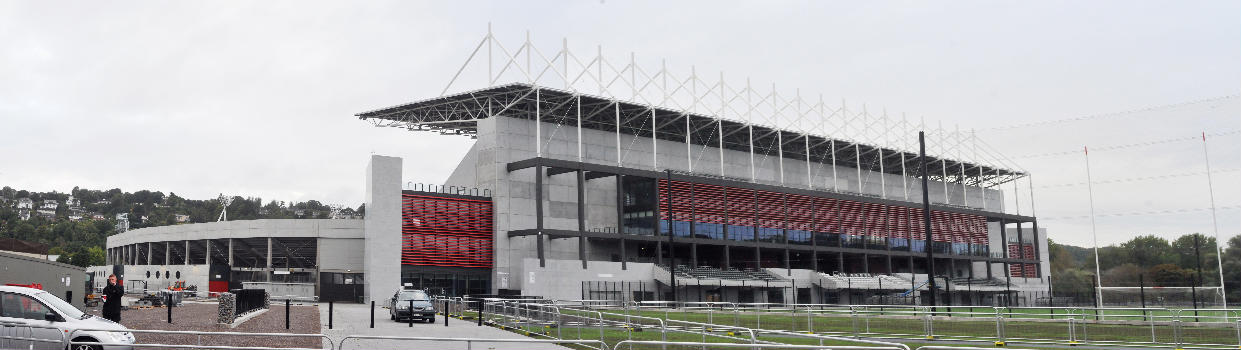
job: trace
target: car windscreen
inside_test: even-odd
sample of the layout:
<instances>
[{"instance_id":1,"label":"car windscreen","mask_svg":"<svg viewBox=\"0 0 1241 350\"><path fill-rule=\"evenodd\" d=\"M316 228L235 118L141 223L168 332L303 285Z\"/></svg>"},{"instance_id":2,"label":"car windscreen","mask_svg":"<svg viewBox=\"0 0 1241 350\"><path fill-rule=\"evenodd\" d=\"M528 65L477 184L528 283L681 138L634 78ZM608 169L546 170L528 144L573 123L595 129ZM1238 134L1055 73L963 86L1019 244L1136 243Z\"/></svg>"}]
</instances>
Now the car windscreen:
<instances>
[{"instance_id":1,"label":"car windscreen","mask_svg":"<svg viewBox=\"0 0 1241 350\"><path fill-rule=\"evenodd\" d=\"M58 311L67 319L81 319L85 314L74 306L67 302L47 292L42 292L35 295L54 309Z\"/></svg>"},{"instance_id":2,"label":"car windscreen","mask_svg":"<svg viewBox=\"0 0 1241 350\"><path fill-rule=\"evenodd\" d=\"M429 299L425 292L419 291L404 291L399 294L398 300L406 301L410 300L419 301L429 301Z\"/></svg>"}]
</instances>

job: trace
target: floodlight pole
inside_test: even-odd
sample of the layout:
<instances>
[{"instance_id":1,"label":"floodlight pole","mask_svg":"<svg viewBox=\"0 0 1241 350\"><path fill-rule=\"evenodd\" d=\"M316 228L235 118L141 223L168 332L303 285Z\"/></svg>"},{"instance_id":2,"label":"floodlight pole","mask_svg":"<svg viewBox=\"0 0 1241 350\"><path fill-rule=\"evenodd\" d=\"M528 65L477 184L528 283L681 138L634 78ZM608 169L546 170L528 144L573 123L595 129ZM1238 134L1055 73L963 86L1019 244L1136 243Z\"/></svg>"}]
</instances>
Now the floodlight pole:
<instances>
[{"instance_id":1,"label":"floodlight pole","mask_svg":"<svg viewBox=\"0 0 1241 350\"><path fill-rule=\"evenodd\" d=\"M931 225L931 216L928 186L927 161L926 155L925 138L923 130L918 133L920 150L919 159L922 185L923 211L923 221L925 233L925 244L928 272L928 283L930 291L929 298L929 302L933 313L936 305L936 285L934 277L935 267L933 257Z\"/></svg>"}]
</instances>

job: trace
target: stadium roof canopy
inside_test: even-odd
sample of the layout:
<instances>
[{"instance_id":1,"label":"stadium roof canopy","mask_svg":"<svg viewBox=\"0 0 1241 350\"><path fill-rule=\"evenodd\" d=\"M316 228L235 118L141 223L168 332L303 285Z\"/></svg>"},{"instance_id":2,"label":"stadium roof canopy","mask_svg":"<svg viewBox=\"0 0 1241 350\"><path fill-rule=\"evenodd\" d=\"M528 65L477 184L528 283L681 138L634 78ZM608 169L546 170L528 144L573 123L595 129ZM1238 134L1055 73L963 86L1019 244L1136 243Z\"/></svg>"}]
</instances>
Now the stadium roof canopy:
<instances>
[{"instance_id":1,"label":"stadium roof canopy","mask_svg":"<svg viewBox=\"0 0 1241 350\"><path fill-rule=\"evenodd\" d=\"M442 134L474 136L477 132L477 122L494 115L533 120L576 127L578 120L578 102L580 97L581 126L586 128L651 138L653 129L659 139L707 146L771 156L781 153L787 159L806 160L808 150L810 162L836 165L899 175L916 175L919 166L917 153L811 134L752 124L705 115L524 83L513 83L433 98L356 114L360 119L373 121L377 126L400 127L411 130L438 132ZM1025 176L1023 172L980 164L930 156L928 164L928 175L935 180L987 187L998 185ZM658 124L652 129L652 112Z\"/></svg>"}]
</instances>

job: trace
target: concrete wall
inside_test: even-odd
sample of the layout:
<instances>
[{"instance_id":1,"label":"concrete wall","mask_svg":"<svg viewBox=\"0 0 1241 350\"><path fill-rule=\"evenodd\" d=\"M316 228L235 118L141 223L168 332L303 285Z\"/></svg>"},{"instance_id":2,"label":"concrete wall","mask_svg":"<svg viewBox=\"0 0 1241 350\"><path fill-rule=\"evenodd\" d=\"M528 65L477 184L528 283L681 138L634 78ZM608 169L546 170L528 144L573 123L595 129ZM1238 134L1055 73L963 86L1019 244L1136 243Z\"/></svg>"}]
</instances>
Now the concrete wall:
<instances>
[{"instance_id":1,"label":"concrete wall","mask_svg":"<svg viewBox=\"0 0 1241 350\"><path fill-rule=\"evenodd\" d=\"M365 266L365 260L362 253L365 248L364 240L360 239L324 238L318 239L319 265L320 272L356 272L363 271Z\"/></svg>"},{"instance_id":2,"label":"concrete wall","mask_svg":"<svg viewBox=\"0 0 1241 350\"><path fill-rule=\"evenodd\" d=\"M66 300L80 309L84 308L83 301L87 277L84 268L62 263L4 252L0 252L0 285L7 284L41 284L44 290L62 299L66 299L66 291L72 291L72 298Z\"/></svg>"},{"instance_id":3,"label":"concrete wall","mask_svg":"<svg viewBox=\"0 0 1241 350\"><path fill-rule=\"evenodd\" d=\"M402 162L401 158L376 155L372 155L366 174L366 190L365 195L366 215L364 220L364 235L365 239L364 260L365 281L364 302L384 300L400 287L401 220Z\"/></svg>"},{"instance_id":4,"label":"concrete wall","mask_svg":"<svg viewBox=\"0 0 1241 350\"><path fill-rule=\"evenodd\" d=\"M209 270L208 265L124 265L125 286L128 292L141 292L143 283L146 290L155 290L166 289L172 285L174 281L185 281L186 287L195 286L197 290L204 293L208 290L209 282L208 274ZM96 279L95 287L102 288L106 283L107 275L111 273L111 266L104 266L100 267L92 267L91 271L102 270L102 279ZM164 277L166 272L169 277ZM176 277L179 272L181 277Z\"/></svg>"},{"instance_id":5,"label":"concrete wall","mask_svg":"<svg viewBox=\"0 0 1241 350\"><path fill-rule=\"evenodd\" d=\"M359 239L363 237L363 220L295 219L258 219L176 225L137 229L107 237L107 248L139 243L212 239L270 237L314 237Z\"/></svg>"},{"instance_id":6,"label":"concrete wall","mask_svg":"<svg viewBox=\"0 0 1241 350\"><path fill-rule=\"evenodd\" d=\"M524 273L508 276L509 284L513 284L513 279L522 279L521 283L525 286L522 290L523 294L541 296L547 298L566 300L577 300L582 298L582 281L631 282L644 282L653 283L652 272L654 265L649 263L627 263L627 270L621 270L620 262L604 262L592 261L589 270L583 270L579 260L546 260L546 267L540 268L538 259L527 258L522 260Z\"/></svg>"}]
</instances>

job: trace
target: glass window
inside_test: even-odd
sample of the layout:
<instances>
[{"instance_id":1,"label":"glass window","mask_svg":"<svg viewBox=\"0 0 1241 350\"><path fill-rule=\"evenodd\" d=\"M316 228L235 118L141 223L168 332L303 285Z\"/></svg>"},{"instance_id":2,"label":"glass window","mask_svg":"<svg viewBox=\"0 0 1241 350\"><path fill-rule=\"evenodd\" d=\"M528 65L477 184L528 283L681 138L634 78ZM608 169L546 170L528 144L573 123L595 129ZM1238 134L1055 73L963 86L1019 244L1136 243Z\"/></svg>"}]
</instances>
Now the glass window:
<instances>
[{"instance_id":1,"label":"glass window","mask_svg":"<svg viewBox=\"0 0 1241 350\"><path fill-rule=\"evenodd\" d=\"M735 241L754 241L754 233L753 227L749 226L735 225L728 225L728 239Z\"/></svg>"},{"instance_id":2,"label":"glass window","mask_svg":"<svg viewBox=\"0 0 1241 350\"><path fill-rule=\"evenodd\" d=\"M40 320L45 320L45 314L51 311L43 304L37 300L24 295L8 293L4 293L0 300L0 316L6 317L27 319Z\"/></svg>"},{"instance_id":3,"label":"glass window","mask_svg":"<svg viewBox=\"0 0 1241 350\"><path fill-rule=\"evenodd\" d=\"M429 299L426 293L422 291L401 291L398 297L398 300L405 301L411 300L418 301L425 301L429 300Z\"/></svg>"},{"instance_id":4,"label":"glass window","mask_svg":"<svg viewBox=\"0 0 1241 350\"><path fill-rule=\"evenodd\" d=\"M47 292L37 294L38 298L48 303L50 306L58 311L68 319L80 319L84 314L84 313L69 303ZM41 314L38 319L44 319Z\"/></svg>"},{"instance_id":5,"label":"glass window","mask_svg":"<svg viewBox=\"0 0 1241 350\"><path fill-rule=\"evenodd\" d=\"M899 251L909 251L910 249L909 239L900 238L890 238L889 241L892 250Z\"/></svg>"},{"instance_id":6,"label":"glass window","mask_svg":"<svg viewBox=\"0 0 1241 350\"><path fill-rule=\"evenodd\" d=\"M910 251L915 252L924 252L926 251L925 240L920 240L917 239L909 241L911 242L910 247L911 247Z\"/></svg>"},{"instance_id":7,"label":"glass window","mask_svg":"<svg viewBox=\"0 0 1241 350\"><path fill-rule=\"evenodd\" d=\"M804 230L787 230L789 244L807 245L811 245L811 232Z\"/></svg>"},{"instance_id":8,"label":"glass window","mask_svg":"<svg viewBox=\"0 0 1241 350\"><path fill-rule=\"evenodd\" d=\"M833 233L815 232L814 235L815 244L818 246L823 246L834 247L839 246L839 235Z\"/></svg>"}]
</instances>

